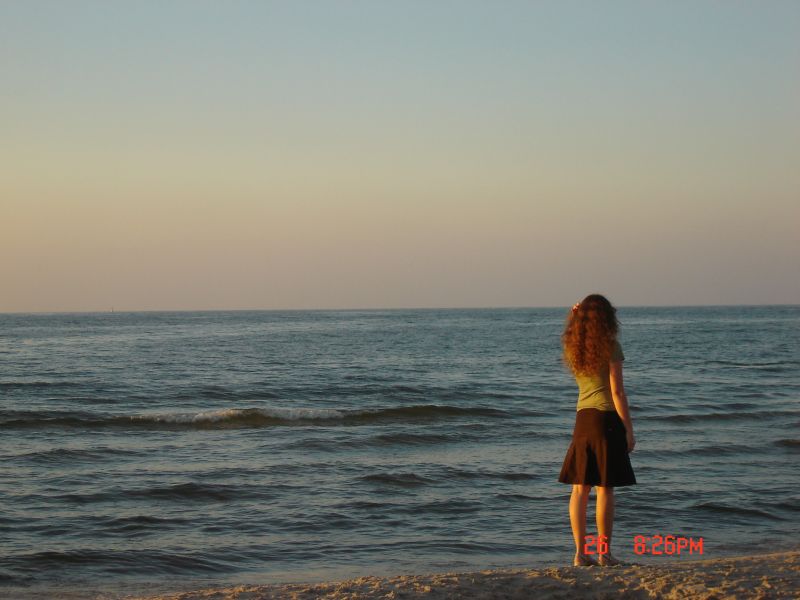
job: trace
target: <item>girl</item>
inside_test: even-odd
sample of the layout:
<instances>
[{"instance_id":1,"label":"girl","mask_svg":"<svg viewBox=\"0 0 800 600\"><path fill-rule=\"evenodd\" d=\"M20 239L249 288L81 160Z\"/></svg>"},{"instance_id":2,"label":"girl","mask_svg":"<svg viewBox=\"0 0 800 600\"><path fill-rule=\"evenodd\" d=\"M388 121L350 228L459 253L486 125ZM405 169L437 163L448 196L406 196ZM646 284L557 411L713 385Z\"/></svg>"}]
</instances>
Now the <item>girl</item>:
<instances>
[{"instance_id":1,"label":"girl","mask_svg":"<svg viewBox=\"0 0 800 600\"><path fill-rule=\"evenodd\" d=\"M635 442L629 408L623 385L622 372L623 351L617 339L619 323L616 317L616 310L604 296L593 293L574 306L568 317L562 337L564 360L574 375L579 388L576 419L571 443L567 451L559 477L560 482L573 485L569 508L571 525L576 547L574 566L594 565L598 563L585 553L586 515L589 494L593 485L596 489L596 519L597 523L599 564L605 566L620 564L610 553L614 514L614 487L636 484L635 478L628 455L633 450Z\"/></svg>"}]
</instances>

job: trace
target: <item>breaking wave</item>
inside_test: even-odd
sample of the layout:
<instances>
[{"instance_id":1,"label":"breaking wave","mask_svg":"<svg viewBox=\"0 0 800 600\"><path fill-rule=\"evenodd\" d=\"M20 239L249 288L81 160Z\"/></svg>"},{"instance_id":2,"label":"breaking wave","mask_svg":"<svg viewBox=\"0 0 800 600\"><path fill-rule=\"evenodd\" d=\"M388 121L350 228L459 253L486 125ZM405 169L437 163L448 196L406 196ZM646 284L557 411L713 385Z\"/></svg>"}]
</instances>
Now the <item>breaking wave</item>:
<instances>
[{"instance_id":1,"label":"breaking wave","mask_svg":"<svg viewBox=\"0 0 800 600\"><path fill-rule=\"evenodd\" d=\"M429 404L354 410L311 408L253 408L219 409L196 412L125 415L103 414L84 412L63 412L11 411L0 413L0 424L5 428L101 428L206 429L248 428L301 425L349 425L372 424L384 422L416 422L475 416L498 418L511 417L507 411L486 407L462 407Z\"/></svg>"}]
</instances>

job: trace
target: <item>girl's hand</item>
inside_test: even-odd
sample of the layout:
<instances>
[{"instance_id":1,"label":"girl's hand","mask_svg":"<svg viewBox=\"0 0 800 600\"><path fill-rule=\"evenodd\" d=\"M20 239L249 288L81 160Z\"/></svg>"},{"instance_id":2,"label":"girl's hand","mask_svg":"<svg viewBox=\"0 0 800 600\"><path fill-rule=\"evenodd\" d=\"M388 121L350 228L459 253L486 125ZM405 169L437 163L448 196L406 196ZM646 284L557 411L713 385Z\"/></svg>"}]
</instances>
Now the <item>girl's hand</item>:
<instances>
[{"instance_id":1,"label":"girl's hand","mask_svg":"<svg viewBox=\"0 0 800 600\"><path fill-rule=\"evenodd\" d=\"M626 434L627 444L627 449L628 453L630 453L634 450L635 442L636 444L635 438L632 431L628 431Z\"/></svg>"}]
</instances>

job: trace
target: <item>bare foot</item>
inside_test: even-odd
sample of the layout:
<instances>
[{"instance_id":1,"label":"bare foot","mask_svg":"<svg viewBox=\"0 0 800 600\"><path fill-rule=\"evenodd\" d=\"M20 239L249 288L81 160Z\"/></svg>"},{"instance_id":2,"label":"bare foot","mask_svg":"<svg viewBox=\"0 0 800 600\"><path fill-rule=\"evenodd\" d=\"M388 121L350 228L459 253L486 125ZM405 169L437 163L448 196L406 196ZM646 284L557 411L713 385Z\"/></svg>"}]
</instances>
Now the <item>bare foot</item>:
<instances>
[{"instance_id":1,"label":"bare foot","mask_svg":"<svg viewBox=\"0 0 800 600\"><path fill-rule=\"evenodd\" d=\"M598 563L591 557L587 555L579 553L576 553L573 562L573 566L598 566Z\"/></svg>"},{"instance_id":2,"label":"bare foot","mask_svg":"<svg viewBox=\"0 0 800 600\"><path fill-rule=\"evenodd\" d=\"M599 564L602 566L614 566L622 564L619 560L609 553L599 555Z\"/></svg>"}]
</instances>

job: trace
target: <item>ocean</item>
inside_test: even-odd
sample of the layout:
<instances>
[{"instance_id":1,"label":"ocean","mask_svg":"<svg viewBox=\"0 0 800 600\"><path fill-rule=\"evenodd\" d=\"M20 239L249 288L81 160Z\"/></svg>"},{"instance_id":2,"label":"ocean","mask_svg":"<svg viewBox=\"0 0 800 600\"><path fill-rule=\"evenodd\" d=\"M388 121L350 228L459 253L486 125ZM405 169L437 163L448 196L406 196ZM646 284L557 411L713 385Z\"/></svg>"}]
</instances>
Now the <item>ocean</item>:
<instances>
[{"instance_id":1,"label":"ocean","mask_svg":"<svg viewBox=\"0 0 800 600\"><path fill-rule=\"evenodd\" d=\"M556 482L574 423L577 387L561 361L559 338L567 309L515 309L175 312L0 315L0 597L32 590L149 590L262 582L308 581L356 576L571 564L574 551L568 515L569 486ZM702 539L702 558L716 558L797 547L800 519L800 306L740 306L730 307L619 308L625 380L638 445L630 457L638 484L618 489L613 551L622 560L646 562L700 558L696 541ZM669 536L693 539L694 553L640 556L634 545L635 536ZM594 532L593 497L587 522Z\"/></svg>"}]
</instances>

